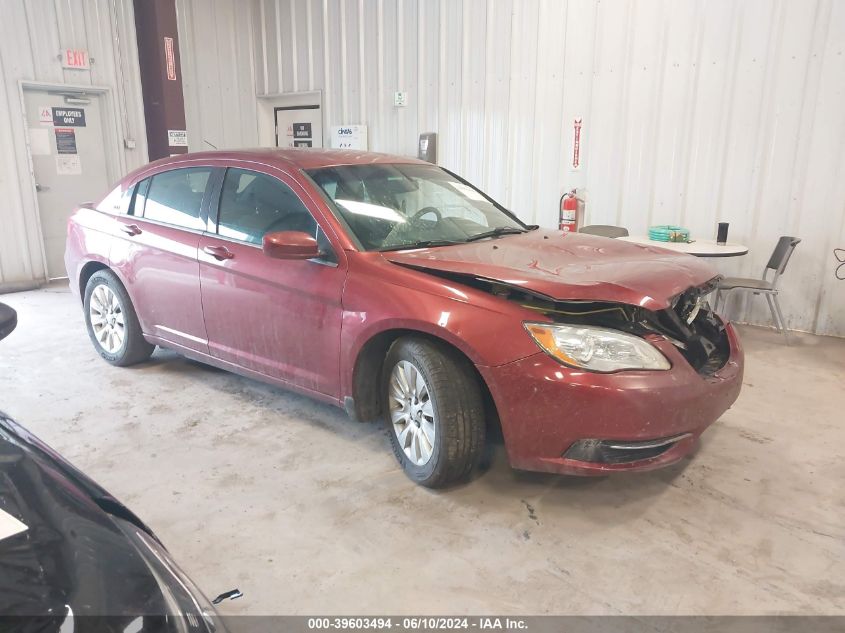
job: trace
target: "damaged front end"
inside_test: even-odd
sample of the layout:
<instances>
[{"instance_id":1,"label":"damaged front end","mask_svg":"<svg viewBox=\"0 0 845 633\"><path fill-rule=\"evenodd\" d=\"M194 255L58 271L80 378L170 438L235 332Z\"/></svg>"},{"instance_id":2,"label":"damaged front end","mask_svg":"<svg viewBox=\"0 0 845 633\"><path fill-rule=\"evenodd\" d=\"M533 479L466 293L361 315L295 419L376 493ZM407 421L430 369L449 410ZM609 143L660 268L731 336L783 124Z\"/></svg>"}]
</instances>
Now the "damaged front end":
<instances>
[{"instance_id":1,"label":"damaged front end","mask_svg":"<svg viewBox=\"0 0 845 633\"><path fill-rule=\"evenodd\" d=\"M662 310L652 311L638 306L609 302L562 301L523 294L519 301L522 306L561 323L590 325L619 330L640 336L651 334L661 335L673 344L696 371L703 375L711 375L723 367L729 358L730 350L728 338L724 323L709 304L708 296L716 289L718 277L701 286L688 289L671 300L670 306Z\"/></svg>"},{"instance_id":2,"label":"damaged front end","mask_svg":"<svg viewBox=\"0 0 845 633\"><path fill-rule=\"evenodd\" d=\"M716 314L709 302L710 295L716 290L720 277L716 277L702 286L691 288L672 299L670 308L654 312L647 311L647 324L653 331L664 336L675 345L696 371L703 375L712 375L726 364L730 355L730 346L724 321Z\"/></svg>"},{"instance_id":3,"label":"damaged front end","mask_svg":"<svg viewBox=\"0 0 845 633\"><path fill-rule=\"evenodd\" d=\"M437 271L438 276L445 276L501 298L518 303L524 308L543 315L557 323L572 325L586 325L617 330L642 337L651 334L659 335L671 342L698 373L705 376L712 375L727 363L730 353L730 346L724 321L713 311L708 299L715 290L719 280L718 276L699 286L689 288L671 299L668 307L661 310L650 310L639 306L617 302L566 300L559 300L499 281L474 276L458 275Z\"/></svg>"}]
</instances>

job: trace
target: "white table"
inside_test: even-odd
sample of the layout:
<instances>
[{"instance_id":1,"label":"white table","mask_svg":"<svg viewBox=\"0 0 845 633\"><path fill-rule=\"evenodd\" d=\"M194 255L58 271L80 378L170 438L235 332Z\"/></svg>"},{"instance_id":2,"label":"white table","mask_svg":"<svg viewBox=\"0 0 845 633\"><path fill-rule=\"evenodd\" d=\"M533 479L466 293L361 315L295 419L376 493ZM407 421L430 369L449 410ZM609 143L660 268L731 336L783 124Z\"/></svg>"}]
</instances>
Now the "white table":
<instances>
[{"instance_id":1,"label":"white table","mask_svg":"<svg viewBox=\"0 0 845 633\"><path fill-rule=\"evenodd\" d=\"M701 257L728 257L741 256L747 254L748 250L747 246L735 243L728 243L721 245L711 240L696 240L690 243L676 242L666 242L651 240L646 236L626 236L617 239L638 244L657 247Z\"/></svg>"}]
</instances>

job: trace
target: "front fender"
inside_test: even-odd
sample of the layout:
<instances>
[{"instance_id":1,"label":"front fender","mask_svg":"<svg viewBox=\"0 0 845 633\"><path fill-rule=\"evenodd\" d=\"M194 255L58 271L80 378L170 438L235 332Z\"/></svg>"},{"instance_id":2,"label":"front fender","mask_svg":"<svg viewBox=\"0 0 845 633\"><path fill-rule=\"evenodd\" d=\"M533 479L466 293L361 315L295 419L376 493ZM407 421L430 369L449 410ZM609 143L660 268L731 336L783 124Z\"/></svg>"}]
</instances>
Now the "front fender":
<instances>
[{"instance_id":1,"label":"front fender","mask_svg":"<svg viewBox=\"0 0 845 633\"><path fill-rule=\"evenodd\" d=\"M504 301L497 302L494 310L488 295L484 301L462 301L415 287L351 272L344 290L344 307L341 331L341 393L352 394L353 376L359 355L368 342L384 332L400 330L424 333L444 341L462 352L475 366L498 366L532 355L539 350L522 325L524 309Z\"/></svg>"}]
</instances>

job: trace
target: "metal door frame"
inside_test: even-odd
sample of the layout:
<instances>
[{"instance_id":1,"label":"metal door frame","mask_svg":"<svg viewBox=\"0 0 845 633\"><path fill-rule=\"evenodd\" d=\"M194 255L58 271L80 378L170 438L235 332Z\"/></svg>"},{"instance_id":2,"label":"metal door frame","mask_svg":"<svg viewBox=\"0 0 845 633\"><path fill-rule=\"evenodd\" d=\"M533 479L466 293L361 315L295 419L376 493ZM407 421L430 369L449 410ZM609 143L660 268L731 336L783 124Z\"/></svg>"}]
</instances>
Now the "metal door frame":
<instances>
[{"instance_id":1,"label":"metal door frame","mask_svg":"<svg viewBox=\"0 0 845 633\"><path fill-rule=\"evenodd\" d=\"M274 106L273 111L276 147L279 147L278 115L278 111L305 110L320 110L321 106L318 104L314 104L310 105L279 106ZM321 141L323 141L324 136L321 129ZM324 143L320 146L324 148ZM312 143L313 141L313 132L312 134Z\"/></svg>"},{"instance_id":2,"label":"metal door frame","mask_svg":"<svg viewBox=\"0 0 845 633\"><path fill-rule=\"evenodd\" d=\"M49 281L43 230L41 218L41 211L36 189L36 180L32 156L25 96L26 91L34 91L47 93L60 91L92 94L102 98L100 105L104 108L100 115L103 132L106 157L107 177L110 183L115 182L126 170L124 153L120 151L118 142L121 138L119 121L115 107L112 89L106 86L18 80L18 89L24 133L26 155L30 178L30 190L36 212L35 216L45 280Z\"/></svg>"},{"instance_id":3,"label":"metal door frame","mask_svg":"<svg viewBox=\"0 0 845 633\"><path fill-rule=\"evenodd\" d=\"M299 108L303 105L312 105L317 104L319 108L322 131L322 148L327 147L326 118L322 89L309 91L265 94L256 95L257 105L257 119L258 145L264 147L274 147L276 140L276 125L275 108Z\"/></svg>"}]
</instances>

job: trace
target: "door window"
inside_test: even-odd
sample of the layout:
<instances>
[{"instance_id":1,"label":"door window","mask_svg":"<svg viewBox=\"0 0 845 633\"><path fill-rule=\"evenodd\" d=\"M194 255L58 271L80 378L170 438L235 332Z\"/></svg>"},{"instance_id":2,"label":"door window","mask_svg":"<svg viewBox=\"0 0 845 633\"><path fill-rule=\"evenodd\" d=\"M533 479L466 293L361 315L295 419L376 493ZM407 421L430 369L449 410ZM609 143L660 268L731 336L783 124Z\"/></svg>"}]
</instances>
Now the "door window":
<instances>
[{"instance_id":1,"label":"door window","mask_svg":"<svg viewBox=\"0 0 845 633\"><path fill-rule=\"evenodd\" d=\"M301 231L318 238L316 221L297 195L286 185L275 177L251 171L234 168L228 168L224 179L219 206L218 233L223 237L260 245L263 237L266 233L280 231Z\"/></svg>"},{"instance_id":2,"label":"door window","mask_svg":"<svg viewBox=\"0 0 845 633\"><path fill-rule=\"evenodd\" d=\"M147 178L136 185L133 198L128 211L128 214L140 217L144 217L144 209L147 195L150 186L151 178Z\"/></svg>"},{"instance_id":3,"label":"door window","mask_svg":"<svg viewBox=\"0 0 845 633\"><path fill-rule=\"evenodd\" d=\"M200 216L204 192L211 173L211 168L184 168L160 173L153 176L147 193L143 211L144 218L195 230L205 230L205 222ZM135 213L138 213L138 200L136 195Z\"/></svg>"}]
</instances>

